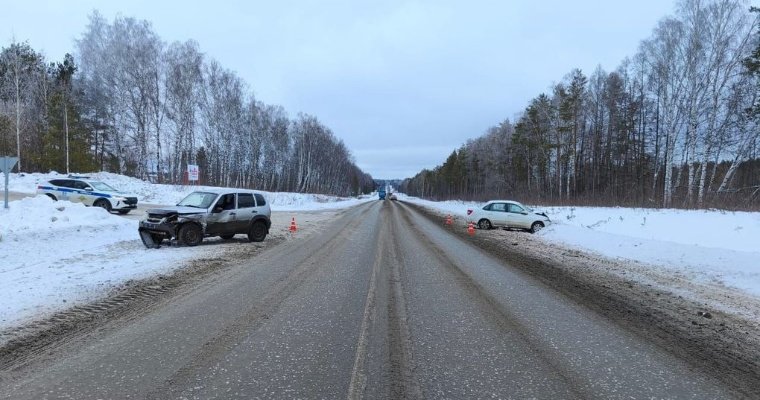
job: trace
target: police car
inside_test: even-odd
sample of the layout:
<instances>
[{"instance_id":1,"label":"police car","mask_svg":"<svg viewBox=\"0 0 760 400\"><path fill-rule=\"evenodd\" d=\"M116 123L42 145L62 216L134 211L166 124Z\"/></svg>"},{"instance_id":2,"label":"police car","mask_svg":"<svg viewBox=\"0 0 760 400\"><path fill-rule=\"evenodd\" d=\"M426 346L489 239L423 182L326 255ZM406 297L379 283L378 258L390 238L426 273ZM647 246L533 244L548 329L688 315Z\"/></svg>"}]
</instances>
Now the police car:
<instances>
[{"instance_id":1,"label":"police car","mask_svg":"<svg viewBox=\"0 0 760 400\"><path fill-rule=\"evenodd\" d=\"M37 186L37 194L44 194L55 200L65 200L73 202L79 202L89 206L101 207L110 212L115 211L121 214L126 214L137 207L137 199L136 195L123 193L103 182L91 179L85 176L70 176L66 178L54 179L42 183Z\"/></svg>"}]
</instances>

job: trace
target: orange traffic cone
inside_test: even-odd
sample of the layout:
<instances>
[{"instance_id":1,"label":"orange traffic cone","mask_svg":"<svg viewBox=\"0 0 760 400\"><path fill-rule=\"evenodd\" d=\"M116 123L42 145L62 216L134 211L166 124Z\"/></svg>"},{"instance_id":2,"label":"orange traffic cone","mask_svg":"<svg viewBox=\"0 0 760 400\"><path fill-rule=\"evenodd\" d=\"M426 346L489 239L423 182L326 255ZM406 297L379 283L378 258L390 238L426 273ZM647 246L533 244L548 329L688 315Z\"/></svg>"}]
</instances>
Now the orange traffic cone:
<instances>
[{"instance_id":1,"label":"orange traffic cone","mask_svg":"<svg viewBox=\"0 0 760 400\"><path fill-rule=\"evenodd\" d=\"M468 228L467 231L472 237L475 233L475 231L474 226L472 222L469 222Z\"/></svg>"},{"instance_id":2,"label":"orange traffic cone","mask_svg":"<svg viewBox=\"0 0 760 400\"><path fill-rule=\"evenodd\" d=\"M295 218L293 217L290 225L289 230L291 233L295 233L297 230L297 226L295 220Z\"/></svg>"},{"instance_id":3,"label":"orange traffic cone","mask_svg":"<svg viewBox=\"0 0 760 400\"><path fill-rule=\"evenodd\" d=\"M450 214L448 214L446 219L445 222L446 225L451 225L452 223L452 218Z\"/></svg>"}]
</instances>

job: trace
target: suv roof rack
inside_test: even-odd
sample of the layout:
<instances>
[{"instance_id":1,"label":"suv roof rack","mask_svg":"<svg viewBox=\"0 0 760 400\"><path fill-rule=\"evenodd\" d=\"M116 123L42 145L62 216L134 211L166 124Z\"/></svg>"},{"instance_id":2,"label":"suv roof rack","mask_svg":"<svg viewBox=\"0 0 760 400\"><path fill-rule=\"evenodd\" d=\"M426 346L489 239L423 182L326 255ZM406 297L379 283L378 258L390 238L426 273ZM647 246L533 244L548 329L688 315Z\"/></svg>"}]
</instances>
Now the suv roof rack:
<instances>
[{"instance_id":1,"label":"suv roof rack","mask_svg":"<svg viewBox=\"0 0 760 400\"><path fill-rule=\"evenodd\" d=\"M73 174L69 174L68 177L68 178L79 179L88 179L92 178L90 176L78 175Z\"/></svg>"}]
</instances>

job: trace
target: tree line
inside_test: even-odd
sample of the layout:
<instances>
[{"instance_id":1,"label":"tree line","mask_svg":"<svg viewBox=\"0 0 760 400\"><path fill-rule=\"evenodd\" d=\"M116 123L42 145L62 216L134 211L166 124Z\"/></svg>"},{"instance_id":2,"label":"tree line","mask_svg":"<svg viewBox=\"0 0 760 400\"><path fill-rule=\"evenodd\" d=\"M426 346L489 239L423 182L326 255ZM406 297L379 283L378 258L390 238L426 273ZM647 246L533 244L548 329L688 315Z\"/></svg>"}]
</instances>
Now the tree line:
<instances>
[{"instance_id":1,"label":"tree line","mask_svg":"<svg viewBox=\"0 0 760 400\"><path fill-rule=\"evenodd\" d=\"M615 205L658 207L717 207L757 208L760 203L760 150L758 118L760 114L760 32L758 28L758 10L739 0L685 0L678 3L675 14L660 20L648 39L642 41L636 53L622 62L614 71L608 72L599 67L588 76L578 69L573 70L547 92L534 97L513 121L506 119L452 153L443 164L431 170L424 170L402 184L401 190L412 195L441 199L450 198L478 199L513 198L536 203Z\"/></svg>"},{"instance_id":2,"label":"tree line","mask_svg":"<svg viewBox=\"0 0 760 400\"><path fill-rule=\"evenodd\" d=\"M105 170L165 183L183 183L188 164L199 165L202 184L256 188L274 191L292 191L346 195L374 190L373 178L357 167L349 151L330 129L313 116L304 114L291 118L281 106L270 105L256 99L248 85L238 76L201 52L195 41L166 43L155 33L148 21L119 17L108 23L97 11L90 14L88 27L76 42L75 56L68 53L61 62L50 62L26 43L14 42L0 51L0 155L19 155L17 170L28 172Z\"/></svg>"}]
</instances>

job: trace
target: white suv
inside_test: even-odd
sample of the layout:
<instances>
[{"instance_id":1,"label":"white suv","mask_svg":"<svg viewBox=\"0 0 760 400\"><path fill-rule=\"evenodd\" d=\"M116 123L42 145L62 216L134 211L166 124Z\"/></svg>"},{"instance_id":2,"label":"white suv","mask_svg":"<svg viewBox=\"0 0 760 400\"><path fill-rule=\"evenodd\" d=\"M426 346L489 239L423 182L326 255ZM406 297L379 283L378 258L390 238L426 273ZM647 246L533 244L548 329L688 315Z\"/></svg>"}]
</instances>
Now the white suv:
<instances>
[{"instance_id":1,"label":"white suv","mask_svg":"<svg viewBox=\"0 0 760 400\"><path fill-rule=\"evenodd\" d=\"M44 194L55 200L65 200L73 202L79 202L89 206L101 207L110 212L115 211L121 214L126 214L137 207L137 199L136 195L123 193L103 182L89 179L90 177L70 176L67 178L53 179L42 183L37 186L37 194Z\"/></svg>"},{"instance_id":2,"label":"white suv","mask_svg":"<svg viewBox=\"0 0 760 400\"><path fill-rule=\"evenodd\" d=\"M530 208L515 201L503 200L494 200L487 202L481 209L467 209L467 220L475 224L481 229L490 229L494 227L498 227L524 229L534 233L545 227L550 221L547 215L543 213L536 212Z\"/></svg>"}]
</instances>

